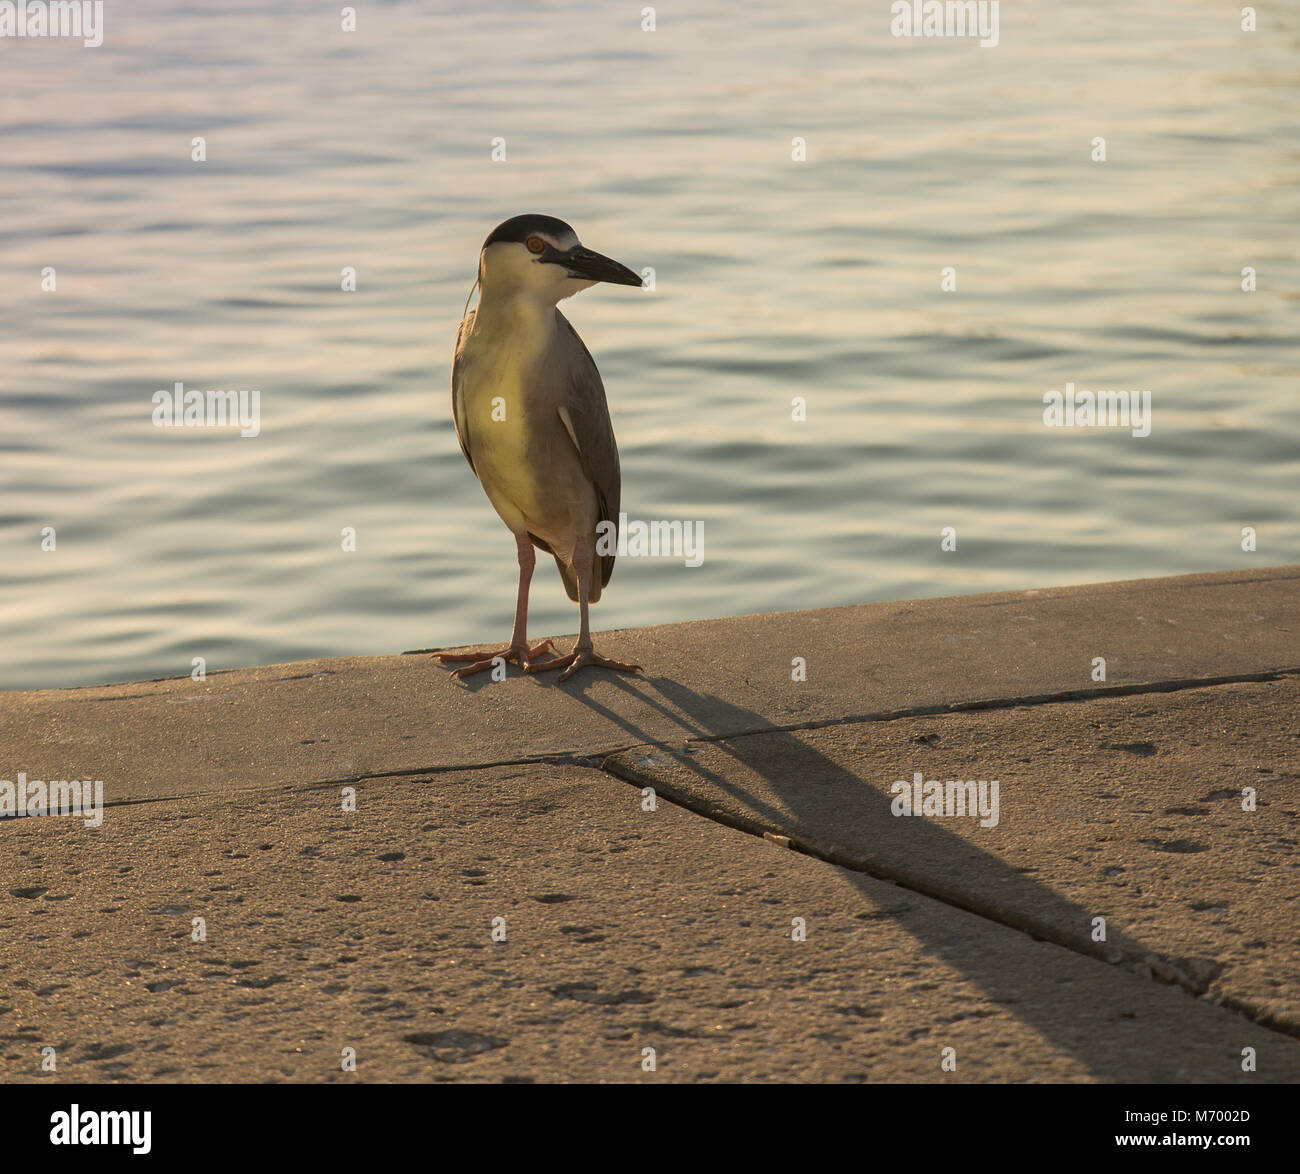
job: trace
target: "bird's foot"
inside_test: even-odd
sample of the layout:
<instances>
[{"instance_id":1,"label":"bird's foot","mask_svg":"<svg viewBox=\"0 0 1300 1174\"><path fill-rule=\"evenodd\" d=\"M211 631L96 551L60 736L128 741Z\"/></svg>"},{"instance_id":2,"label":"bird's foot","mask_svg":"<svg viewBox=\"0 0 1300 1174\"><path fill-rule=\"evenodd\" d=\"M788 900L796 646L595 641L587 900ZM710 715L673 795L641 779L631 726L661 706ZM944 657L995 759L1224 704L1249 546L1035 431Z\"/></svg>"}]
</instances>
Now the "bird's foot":
<instances>
[{"instance_id":1,"label":"bird's foot","mask_svg":"<svg viewBox=\"0 0 1300 1174\"><path fill-rule=\"evenodd\" d=\"M526 666L524 672L529 673L538 673L563 668L559 681L566 681L582 668L589 666L602 667L621 672L641 672L641 666L610 660L600 656L591 647L583 648L575 648L570 654L557 656L546 661Z\"/></svg>"},{"instance_id":2,"label":"bird's foot","mask_svg":"<svg viewBox=\"0 0 1300 1174\"><path fill-rule=\"evenodd\" d=\"M519 664L525 672L529 671L535 658L554 648L553 641L549 639L530 647L526 644L515 644L503 649L466 652L434 652L434 657L442 662L465 662L463 667L458 669L452 674L454 678L460 679L491 669L498 658Z\"/></svg>"}]
</instances>

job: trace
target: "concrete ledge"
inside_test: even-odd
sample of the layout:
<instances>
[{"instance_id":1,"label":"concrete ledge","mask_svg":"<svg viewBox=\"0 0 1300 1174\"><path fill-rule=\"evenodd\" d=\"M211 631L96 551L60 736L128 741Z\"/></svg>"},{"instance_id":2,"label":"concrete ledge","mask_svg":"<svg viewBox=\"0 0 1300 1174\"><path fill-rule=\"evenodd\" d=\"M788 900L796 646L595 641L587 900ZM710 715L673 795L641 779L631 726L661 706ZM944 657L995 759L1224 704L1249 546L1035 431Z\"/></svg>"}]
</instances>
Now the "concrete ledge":
<instances>
[{"instance_id":1,"label":"concrete ledge","mask_svg":"<svg viewBox=\"0 0 1300 1174\"><path fill-rule=\"evenodd\" d=\"M728 619L603 635L597 646L648 666L644 679L589 672L562 686L548 676L459 684L427 655L327 660L117 686L0 695L0 778L103 778L109 808L99 829L70 818L0 820L0 1078L7 1080L979 1080L1300 1081L1300 995L1295 824L1300 807L1300 568L1291 568ZM893 782L922 779L999 780L999 819L895 816ZM40 1071L44 1045L58 1048L58 1072ZM357 1048L358 1072L340 1070L342 1048ZM946 1047L956 1048L957 1072L939 1068ZM357 810L342 810L343 788L356 788ZM655 1048L656 1072L641 1069L644 1047Z\"/></svg>"},{"instance_id":2,"label":"concrete ledge","mask_svg":"<svg viewBox=\"0 0 1300 1174\"><path fill-rule=\"evenodd\" d=\"M603 754L630 746L920 710L1181 684L1200 679L1232 679L1300 669L1300 566L1036 591L999 593L695 622L607 633L599 644L647 668L641 679L587 671L562 686L551 676L521 677L513 666L506 681L451 682L448 669L424 655L332 659L211 673L203 683L183 678L80 689L0 693L0 764L37 778L103 778L108 801L176 796L210 790ZM806 660L808 681L792 683L793 658ZM1106 683L1092 681L1093 658L1107 661Z\"/></svg>"}]
</instances>

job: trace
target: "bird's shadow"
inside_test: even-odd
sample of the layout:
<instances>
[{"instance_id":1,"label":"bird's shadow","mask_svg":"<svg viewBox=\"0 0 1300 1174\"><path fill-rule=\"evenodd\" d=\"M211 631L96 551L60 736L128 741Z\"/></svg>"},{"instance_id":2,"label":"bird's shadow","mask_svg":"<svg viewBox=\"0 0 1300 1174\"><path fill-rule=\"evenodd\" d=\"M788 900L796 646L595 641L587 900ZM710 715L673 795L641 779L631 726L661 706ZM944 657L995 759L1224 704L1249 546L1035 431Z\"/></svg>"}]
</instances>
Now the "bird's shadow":
<instances>
[{"instance_id":1,"label":"bird's shadow","mask_svg":"<svg viewBox=\"0 0 1300 1174\"><path fill-rule=\"evenodd\" d=\"M951 933L951 916L936 916L924 899L931 896L968 909L978 905L1041 911L1042 922L1076 928L1085 940L1095 914L999 857L950 832L935 820L907 820L920 857L928 861L908 881L884 876L903 886L884 911L921 942L924 953L941 959L1056 1048L1073 1056L1096 1079L1122 1081L1144 1078L1134 1070L1134 1056L1145 1049L1146 1034L1129 1039L1126 1033L1148 1033L1153 1025L1133 1023L1132 999L1116 1004L1128 984L1145 981L1091 957L1068 958L1068 990L1048 977L1061 968L1008 968L1005 951L971 948L978 935ZM685 739L705 739L731 756L740 767L767 780L775 804L684 754L673 760L712 789L730 796L758 821L793 839L834 840L836 830L827 827L828 811L842 827L876 827L889 814L890 797L859 779L794 734L775 727L761 715L711 695L700 694L666 677L601 674L626 696L619 713L595 697L582 673L566 684L575 700L639 743L662 745L664 738L641 727L626 714L643 704L677 725ZM842 865L838 874L874 901L879 901L881 879ZM1129 959L1155 955L1156 951L1111 928L1108 944ZM962 887L980 889L963 907ZM953 1005L951 1019L962 1018L960 1005ZM1115 1031L1098 1031L1104 1021L1115 1025ZM1189 997L1168 989L1170 999ZM1223 1079L1231 1078L1226 1055ZM989 916L968 911L953 916ZM1093 972L1080 979L1079 966ZM1125 1035L1125 1046L1116 1047L1119 1035ZM737 733L762 733L762 739Z\"/></svg>"}]
</instances>

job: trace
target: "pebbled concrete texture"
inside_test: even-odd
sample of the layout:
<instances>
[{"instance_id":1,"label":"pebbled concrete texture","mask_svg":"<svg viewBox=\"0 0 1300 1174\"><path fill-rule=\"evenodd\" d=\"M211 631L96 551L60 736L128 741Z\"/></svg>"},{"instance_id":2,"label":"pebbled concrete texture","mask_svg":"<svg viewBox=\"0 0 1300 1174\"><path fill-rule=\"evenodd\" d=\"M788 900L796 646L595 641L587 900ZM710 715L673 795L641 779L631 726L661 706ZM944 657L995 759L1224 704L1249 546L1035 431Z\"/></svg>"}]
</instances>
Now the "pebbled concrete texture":
<instances>
[{"instance_id":1,"label":"pebbled concrete texture","mask_svg":"<svg viewBox=\"0 0 1300 1174\"><path fill-rule=\"evenodd\" d=\"M556 1081L1288 1081L1300 1080L1296 842L1300 739L1300 567L700 622L599 636L598 648L646 664L644 679L591 671L562 686L552 677L457 682L426 654L320 661L110 687L0 694L0 778L102 778L108 807L99 829L67 817L0 820L0 1081ZM890 785L917 772L926 780L999 780L999 819L893 817ZM57 1070L40 1069L45 1046L56 1048ZM506 941L492 941L492 918L505 917ZM345 1047L357 1051L357 1072L339 1066ZM944 1048L955 1048L956 1072L940 1068ZM192 941L192 918L204 918L206 941Z\"/></svg>"},{"instance_id":2,"label":"pebbled concrete texture","mask_svg":"<svg viewBox=\"0 0 1300 1174\"><path fill-rule=\"evenodd\" d=\"M95 831L67 819L25 819L1 829L14 870L0 905L0 1071L5 1081L1080 1081L1267 1082L1300 1080L1300 1041L1265 1029L1219 1006L935 901L728 828L667 803L645 811L641 791L591 768L500 768L362 785L350 814L338 788L262 790L119 808ZM41 1072L42 1047L56 1048L56 1071ZM1256 1048L1258 1072L1242 1073L1241 1053ZM357 1071L342 1070L343 1048L355 1048ZM193 917L204 918L206 941L193 941ZM504 917L505 942L491 940L496 917ZM953 1049L956 1072L943 1071L944 1049ZM804 919L806 940L794 940L794 918ZM655 1071L644 1071L645 1048L654 1048Z\"/></svg>"}]
</instances>

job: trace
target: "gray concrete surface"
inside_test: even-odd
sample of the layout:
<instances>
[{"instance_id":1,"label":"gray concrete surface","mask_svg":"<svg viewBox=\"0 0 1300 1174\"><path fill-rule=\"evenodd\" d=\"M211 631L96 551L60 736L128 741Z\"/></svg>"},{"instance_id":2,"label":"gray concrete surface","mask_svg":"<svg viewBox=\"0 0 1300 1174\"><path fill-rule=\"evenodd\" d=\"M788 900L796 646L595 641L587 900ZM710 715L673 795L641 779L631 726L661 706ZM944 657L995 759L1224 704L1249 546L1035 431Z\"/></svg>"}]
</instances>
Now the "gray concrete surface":
<instances>
[{"instance_id":1,"label":"gray concrete surface","mask_svg":"<svg viewBox=\"0 0 1300 1174\"><path fill-rule=\"evenodd\" d=\"M65 819L25 819L0 830L16 868L0 906L0 1063L4 1081L820 1080L825 1081L1298 1081L1300 1043L1184 993L880 881L799 854L665 803L645 812L640 791L594 769L527 766L362 784L355 813L342 812L339 788L250 791L120 809L95 833ZM1241 1048L1257 1048L1259 1073L1241 1073ZM56 1072L40 1073L41 1047L56 1047ZM956 1073L941 1071L942 1049L955 1048ZM345 1047L357 1050L356 1074L340 1068ZM193 917L205 919L206 942L193 942ZM495 917L505 917L505 942L491 940ZM655 1072L642 1071L643 1048L655 1049ZM806 941L793 940L793 919L805 919Z\"/></svg>"},{"instance_id":2,"label":"gray concrete surface","mask_svg":"<svg viewBox=\"0 0 1300 1174\"><path fill-rule=\"evenodd\" d=\"M323 661L116 686L0 695L0 777L103 778L109 808L99 829L70 818L0 820L0 1080L501 1080L1294 1081L1300 1078L1296 838L1300 737L1300 568L1292 568L740 618L605 634L601 648L647 665L643 680L593 671L561 686L551 677L456 683L427 654ZM1000 820L893 817L889 785L919 770L925 779L998 779ZM357 1073L339 1068L343 1048L357 1049ZM359 793L356 812L340 809L346 785ZM57 1071L40 1070L45 1046L56 1048ZM793 658L806 658L807 681L791 680ZM492 918L505 917L506 942L492 941ZM207 941L192 941L192 918L205 918ZM1093 657L1106 657L1106 681L1093 681ZM955 1048L956 1073L939 1068L946 1047ZM657 1071L641 1071L645 1047L655 1048ZM644 786L658 793L657 810L642 810Z\"/></svg>"}]
</instances>

